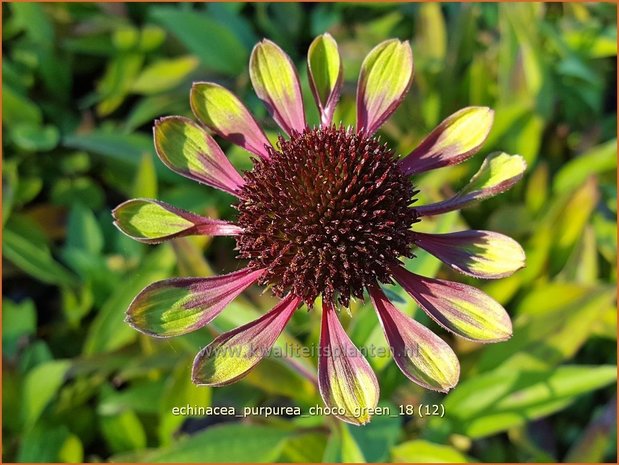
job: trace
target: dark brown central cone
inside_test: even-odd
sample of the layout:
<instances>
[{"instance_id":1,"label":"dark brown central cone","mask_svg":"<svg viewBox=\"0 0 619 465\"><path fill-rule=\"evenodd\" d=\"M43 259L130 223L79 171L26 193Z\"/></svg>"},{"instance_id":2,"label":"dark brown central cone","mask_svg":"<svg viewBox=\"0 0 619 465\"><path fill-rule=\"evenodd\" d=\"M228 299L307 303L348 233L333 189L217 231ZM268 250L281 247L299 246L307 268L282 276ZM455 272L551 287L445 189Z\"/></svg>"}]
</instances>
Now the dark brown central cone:
<instances>
[{"instance_id":1,"label":"dark brown central cone","mask_svg":"<svg viewBox=\"0 0 619 465\"><path fill-rule=\"evenodd\" d=\"M394 153L375 138L368 138L343 128L308 129L287 140L279 138L278 150L270 149L270 160L256 160L253 170L247 173L238 208L240 214L238 222L245 232L237 237L239 258L248 259L250 267L267 269L261 283L271 285L275 295L282 296L290 291L301 298L310 306L321 293L324 299L348 306L351 295L362 299L363 289L377 282L390 283L389 264L401 256L411 257L412 234L409 228L416 220L415 210L409 206L415 193L411 184L398 170Z\"/></svg>"}]
</instances>

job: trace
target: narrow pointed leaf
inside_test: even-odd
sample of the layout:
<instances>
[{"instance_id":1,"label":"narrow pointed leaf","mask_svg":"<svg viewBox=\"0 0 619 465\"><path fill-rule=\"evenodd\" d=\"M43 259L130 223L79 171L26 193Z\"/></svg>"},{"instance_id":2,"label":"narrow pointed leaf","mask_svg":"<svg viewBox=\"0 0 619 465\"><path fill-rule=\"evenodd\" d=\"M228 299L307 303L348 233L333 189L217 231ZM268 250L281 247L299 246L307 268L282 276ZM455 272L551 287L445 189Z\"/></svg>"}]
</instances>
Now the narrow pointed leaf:
<instances>
[{"instance_id":1,"label":"narrow pointed leaf","mask_svg":"<svg viewBox=\"0 0 619 465\"><path fill-rule=\"evenodd\" d=\"M308 51L308 62L309 82L314 98L321 113L321 122L323 126L331 125L334 109L340 97L343 81L343 68L337 44L333 37L330 34L326 33L313 40Z\"/></svg>"},{"instance_id":2,"label":"narrow pointed leaf","mask_svg":"<svg viewBox=\"0 0 619 465\"><path fill-rule=\"evenodd\" d=\"M362 131L369 135L373 134L397 108L410 88L413 76L413 59L411 47L408 41L402 42L396 39L392 39L377 45L368 55L362 64L357 89L357 131Z\"/></svg>"},{"instance_id":3,"label":"narrow pointed leaf","mask_svg":"<svg viewBox=\"0 0 619 465\"><path fill-rule=\"evenodd\" d=\"M263 131L249 111L234 94L227 89L217 84L208 82L193 83L190 96L190 104L194 115L208 127L220 136L229 141L263 158L269 157L266 147L271 145Z\"/></svg>"},{"instance_id":4,"label":"narrow pointed leaf","mask_svg":"<svg viewBox=\"0 0 619 465\"><path fill-rule=\"evenodd\" d=\"M399 312L378 287L370 288L370 294L392 352L394 360L403 373L414 382L426 388L446 392L457 384L460 370L459 361L450 346L430 330L411 318Z\"/></svg>"},{"instance_id":5,"label":"narrow pointed leaf","mask_svg":"<svg viewBox=\"0 0 619 465\"><path fill-rule=\"evenodd\" d=\"M303 101L299 79L295 68L290 58L281 48L271 41L265 39L254 47L250 58L249 71L252 84L257 95L265 104L271 115L284 131L291 135L293 131L302 132L306 127Z\"/></svg>"},{"instance_id":6,"label":"narrow pointed leaf","mask_svg":"<svg viewBox=\"0 0 619 465\"><path fill-rule=\"evenodd\" d=\"M154 337L168 337L182 335L198 329L204 326L214 319L231 301L252 284L261 276L263 270L242 269L236 272L221 276L205 278L174 278L153 283L138 294L130 305L126 315L126 322L139 331Z\"/></svg>"},{"instance_id":7,"label":"narrow pointed leaf","mask_svg":"<svg viewBox=\"0 0 619 465\"><path fill-rule=\"evenodd\" d=\"M514 240L504 235L494 232L478 230L469 230L445 234L435 234L415 233L415 243L458 271L477 278L495 279L508 276L525 266L525 253L521 246Z\"/></svg>"},{"instance_id":8,"label":"narrow pointed leaf","mask_svg":"<svg viewBox=\"0 0 619 465\"><path fill-rule=\"evenodd\" d=\"M206 218L178 208L160 201L148 199L132 199L121 204L113 210L114 224L125 234L138 241L149 244L155 244L173 238L191 235L206 235L217 236L236 235L243 231L239 227L225 221Z\"/></svg>"},{"instance_id":9,"label":"narrow pointed leaf","mask_svg":"<svg viewBox=\"0 0 619 465\"><path fill-rule=\"evenodd\" d=\"M463 162L475 154L486 140L492 126L494 113L489 107L468 107L458 111L444 120L411 153L400 161L400 167L404 173L408 175L431 170Z\"/></svg>"},{"instance_id":10,"label":"narrow pointed leaf","mask_svg":"<svg viewBox=\"0 0 619 465\"><path fill-rule=\"evenodd\" d=\"M194 361L192 377L194 383L199 385L220 386L229 384L239 379L248 373L258 362L264 358L272 347L283 330L294 312L301 303L301 298L289 295L270 311L259 318L251 322L219 336L198 353Z\"/></svg>"},{"instance_id":11,"label":"narrow pointed leaf","mask_svg":"<svg viewBox=\"0 0 619 465\"><path fill-rule=\"evenodd\" d=\"M333 306L328 303L323 303L323 308L318 371L319 390L326 405L336 411L335 416L346 422L357 425L367 424L371 418L371 410L375 408L379 399L379 388L377 379L368 362L354 345L342 327Z\"/></svg>"},{"instance_id":12,"label":"narrow pointed leaf","mask_svg":"<svg viewBox=\"0 0 619 465\"><path fill-rule=\"evenodd\" d=\"M245 182L226 157L216 142L203 129L190 119L178 116L162 118L156 121L154 131L156 151L162 162L172 170L188 178L211 186L235 195Z\"/></svg>"},{"instance_id":13,"label":"narrow pointed leaf","mask_svg":"<svg viewBox=\"0 0 619 465\"><path fill-rule=\"evenodd\" d=\"M417 213L421 216L434 215L463 208L473 203L502 193L509 189L521 179L526 169L526 162L520 155L510 155L501 152L497 152L488 156L484 161L478 172L474 175L466 186L452 198L433 204L416 207Z\"/></svg>"},{"instance_id":14,"label":"narrow pointed leaf","mask_svg":"<svg viewBox=\"0 0 619 465\"><path fill-rule=\"evenodd\" d=\"M392 271L397 281L417 302L424 311L441 326L464 338L479 342L495 342L508 339L512 333L512 326L509 316L503 307L493 299L478 289L461 283L423 277L410 272L399 266L393 266Z\"/></svg>"}]
</instances>

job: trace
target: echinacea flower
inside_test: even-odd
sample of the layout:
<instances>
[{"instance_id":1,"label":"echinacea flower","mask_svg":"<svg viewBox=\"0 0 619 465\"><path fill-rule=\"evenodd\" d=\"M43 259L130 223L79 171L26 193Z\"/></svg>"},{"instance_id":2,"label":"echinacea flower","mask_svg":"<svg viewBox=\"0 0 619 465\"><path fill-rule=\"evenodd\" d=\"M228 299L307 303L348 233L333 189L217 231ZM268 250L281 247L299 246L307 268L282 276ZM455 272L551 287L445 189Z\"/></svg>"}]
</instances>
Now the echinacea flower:
<instances>
[{"instance_id":1,"label":"echinacea flower","mask_svg":"<svg viewBox=\"0 0 619 465\"><path fill-rule=\"evenodd\" d=\"M135 298L127 312L127 322L141 332L162 338L184 334L207 325L236 297L254 283L267 286L281 301L262 317L217 337L195 357L192 380L199 385L222 386L240 379L266 355L294 313L304 302L311 309L318 296L323 300L317 385L324 401L342 420L355 424L366 424L380 396L375 373L340 325L337 309L369 293L397 365L408 378L426 388L446 392L458 382L460 364L449 345L428 329L394 307L381 289L381 284L399 283L434 321L454 334L474 341L493 342L509 339L512 330L509 315L496 301L473 286L417 275L404 268L401 257L413 257L414 247L421 247L458 271L479 278L501 278L524 266L524 254L517 242L499 233L477 230L440 234L417 233L412 226L424 217L460 209L476 201L504 192L521 178L526 167L522 157L498 153L489 156L471 181L456 195L439 203L417 206L411 176L465 161L478 151L490 131L494 113L486 107L467 107L448 117L406 156L400 158L374 135L405 97L413 77L413 59L409 43L390 39L376 46L363 61L357 87L357 123L355 129L333 124L333 115L342 87L342 65L337 44L328 33L313 40L308 53L308 69L312 92L320 113L320 126L310 128L306 121L300 83L294 65L283 50L267 39L255 46L248 67L253 88L283 132L273 146L249 111L228 89L211 82L196 82L191 89L191 109L201 124L180 116L161 118L154 125L155 148L163 163L179 174L236 196L237 223L206 218L152 199L131 199L114 209L115 224L126 234L141 242L156 243L177 237L200 234L233 236L246 267L224 276L167 279L150 285ZM254 154L252 171L239 174L203 125L219 136Z\"/></svg>"}]
</instances>

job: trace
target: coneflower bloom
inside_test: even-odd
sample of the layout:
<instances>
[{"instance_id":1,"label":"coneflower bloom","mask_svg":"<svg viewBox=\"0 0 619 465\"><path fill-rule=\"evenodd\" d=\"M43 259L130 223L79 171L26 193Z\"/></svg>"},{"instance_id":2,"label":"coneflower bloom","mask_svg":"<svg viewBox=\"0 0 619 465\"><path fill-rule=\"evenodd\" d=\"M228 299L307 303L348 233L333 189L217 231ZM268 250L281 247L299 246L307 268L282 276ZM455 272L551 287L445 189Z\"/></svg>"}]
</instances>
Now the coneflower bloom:
<instances>
[{"instance_id":1,"label":"coneflower bloom","mask_svg":"<svg viewBox=\"0 0 619 465\"><path fill-rule=\"evenodd\" d=\"M127 322L141 332L158 337L182 335L207 325L236 297L254 283L268 286L280 302L257 320L218 336L197 355L193 367L193 381L199 385L222 386L240 379L267 354L295 311L304 303L311 309L320 296L322 315L317 383L324 402L343 420L355 424L367 423L380 395L376 375L339 323L338 308L347 307L351 298L370 296L398 367L412 381L426 388L446 392L458 382L460 364L450 346L434 333L394 307L380 287L396 281L436 323L459 336L479 342L496 342L511 337L510 318L500 304L473 286L417 275L404 268L401 257L412 258L416 247L421 247L458 271L479 278L501 278L524 266L524 252L515 241L499 233L477 230L440 234L416 233L414 225L425 217L460 209L476 201L504 192L520 179L526 167L522 157L498 153L489 156L471 181L456 195L439 203L417 206L411 176L467 160L481 147L491 128L494 113L486 107L467 107L448 117L411 152L400 158L376 137L376 131L396 109L411 85L414 61L409 43L390 39L376 46L363 61L357 87L357 120L355 129L332 123L342 87L342 65L337 44L328 33L316 38L309 48L307 65L312 92L322 120L317 128L307 126L299 78L290 57L268 39L254 46L249 65L250 80L256 93L283 132L273 146L250 112L230 91L213 82L194 83L189 102L199 123L180 116L160 118L154 126L155 147L160 159L174 172L236 196L237 223L206 218L152 199L131 199L114 209L115 224L130 237L149 244L187 235L235 236L239 258L247 262L245 268L219 277L167 279L150 285L135 298L127 312ZM254 154L252 169L240 175L205 128Z\"/></svg>"}]
</instances>

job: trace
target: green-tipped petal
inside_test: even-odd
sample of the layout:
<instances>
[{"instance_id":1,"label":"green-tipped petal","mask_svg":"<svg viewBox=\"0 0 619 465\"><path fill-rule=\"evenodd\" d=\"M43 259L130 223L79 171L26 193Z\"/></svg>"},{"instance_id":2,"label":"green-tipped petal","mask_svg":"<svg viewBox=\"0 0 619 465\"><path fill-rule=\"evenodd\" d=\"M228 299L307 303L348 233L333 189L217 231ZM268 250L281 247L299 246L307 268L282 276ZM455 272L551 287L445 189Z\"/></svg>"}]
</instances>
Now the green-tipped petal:
<instances>
[{"instance_id":1,"label":"green-tipped petal","mask_svg":"<svg viewBox=\"0 0 619 465\"><path fill-rule=\"evenodd\" d=\"M314 98L321 113L321 122L323 126L330 126L332 119L334 110L340 96L343 80L343 69L341 59L336 41L330 34L326 33L314 39L309 48L307 60L308 62L309 82Z\"/></svg>"},{"instance_id":2,"label":"green-tipped petal","mask_svg":"<svg viewBox=\"0 0 619 465\"><path fill-rule=\"evenodd\" d=\"M392 352L394 360L403 373L414 382L426 388L439 391L446 392L457 384L459 378L460 368L457 357L449 345L427 328L411 318L399 312L378 287L370 288L370 294Z\"/></svg>"},{"instance_id":3,"label":"green-tipped petal","mask_svg":"<svg viewBox=\"0 0 619 465\"><path fill-rule=\"evenodd\" d=\"M489 107L468 107L460 110L447 118L422 141L420 145L407 156L400 161L400 167L404 173L408 175L431 170L463 162L475 154L484 143L489 133L493 123L494 113Z\"/></svg>"},{"instance_id":4,"label":"green-tipped petal","mask_svg":"<svg viewBox=\"0 0 619 465\"><path fill-rule=\"evenodd\" d=\"M379 387L376 377L367 361L351 341L342 327L333 306L323 301L323 308L318 371L319 390L326 405L334 411L334 415L342 420L355 425L362 425L370 422L372 410L376 407L379 398Z\"/></svg>"},{"instance_id":5,"label":"green-tipped petal","mask_svg":"<svg viewBox=\"0 0 619 465\"><path fill-rule=\"evenodd\" d=\"M464 188L453 197L447 200L433 204L416 207L417 213L421 216L438 214L463 208L474 202L497 195L509 189L522 178L527 166L524 158L519 155L511 155L501 152L495 152L487 157L478 171Z\"/></svg>"},{"instance_id":6,"label":"green-tipped petal","mask_svg":"<svg viewBox=\"0 0 619 465\"><path fill-rule=\"evenodd\" d=\"M254 47L250 58L249 71L252 84L257 95L265 104L272 117L281 127L284 131L290 135L295 131L301 133L306 127L303 102L300 84L296 70L290 58L281 48L271 41L265 39Z\"/></svg>"},{"instance_id":7,"label":"green-tipped petal","mask_svg":"<svg viewBox=\"0 0 619 465\"><path fill-rule=\"evenodd\" d=\"M193 382L198 385L221 386L229 384L239 379L245 375L261 360L266 356L281 333L294 312L300 306L301 298L290 295L285 298L275 307L260 318L219 336L198 353L194 361L192 376Z\"/></svg>"},{"instance_id":8,"label":"green-tipped petal","mask_svg":"<svg viewBox=\"0 0 619 465\"><path fill-rule=\"evenodd\" d=\"M416 301L425 312L440 325L460 336L478 342L496 342L508 339L512 334L512 325L508 314L500 304L477 288L460 283L423 277L410 272L399 266L393 266L392 271L394 276L397 281Z\"/></svg>"},{"instance_id":9,"label":"green-tipped petal","mask_svg":"<svg viewBox=\"0 0 619 465\"><path fill-rule=\"evenodd\" d=\"M243 269L239 271L221 276L205 278L174 278L153 283L138 294L130 305L126 315L126 322L139 331L151 336L160 337L170 337L185 334L198 329L212 321L228 304L262 275L264 270Z\"/></svg>"},{"instance_id":10,"label":"green-tipped petal","mask_svg":"<svg viewBox=\"0 0 619 465\"><path fill-rule=\"evenodd\" d=\"M172 170L188 178L211 186L235 195L244 184L244 180L231 164L216 142L197 124L190 119L178 116L161 118L155 122L154 136L156 151L162 162Z\"/></svg>"},{"instance_id":11,"label":"green-tipped petal","mask_svg":"<svg viewBox=\"0 0 619 465\"><path fill-rule=\"evenodd\" d=\"M249 111L234 94L227 89L217 84L208 82L198 82L193 84L190 96L190 104L194 115L208 127L220 136L229 141L263 158L269 158L267 147L271 145L263 131Z\"/></svg>"},{"instance_id":12,"label":"green-tipped petal","mask_svg":"<svg viewBox=\"0 0 619 465\"><path fill-rule=\"evenodd\" d=\"M376 46L368 55L362 64L357 89L357 131L362 131L369 135L373 134L397 108L410 88L413 76L413 59L411 47L408 41L402 42L396 39L390 39Z\"/></svg>"},{"instance_id":13,"label":"green-tipped petal","mask_svg":"<svg viewBox=\"0 0 619 465\"><path fill-rule=\"evenodd\" d=\"M514 240L507 236L495 232L478 230L470 230L445 234L433 234L415 233L415 242L418 246L426 250L456 270L474 277L488 279L494 279L506 277L525 266L525 253L521 246Z\"/></svg>"},{"instance_id":14,"label":"green-tipped petal","mask_svg":"<svg viewBox=\"0 0 619 465\"><path fill-rule=\"evenodd\" d=\"M160 201L149 199L132 199L121 204L113 210L114 223L121 232L138 241L149 244L155 244L172 238L193 235L208 235L215 236L236 235L243 231L239 227L225 221L206 218L178 208Z\"/></svg>"}]
</instances>

